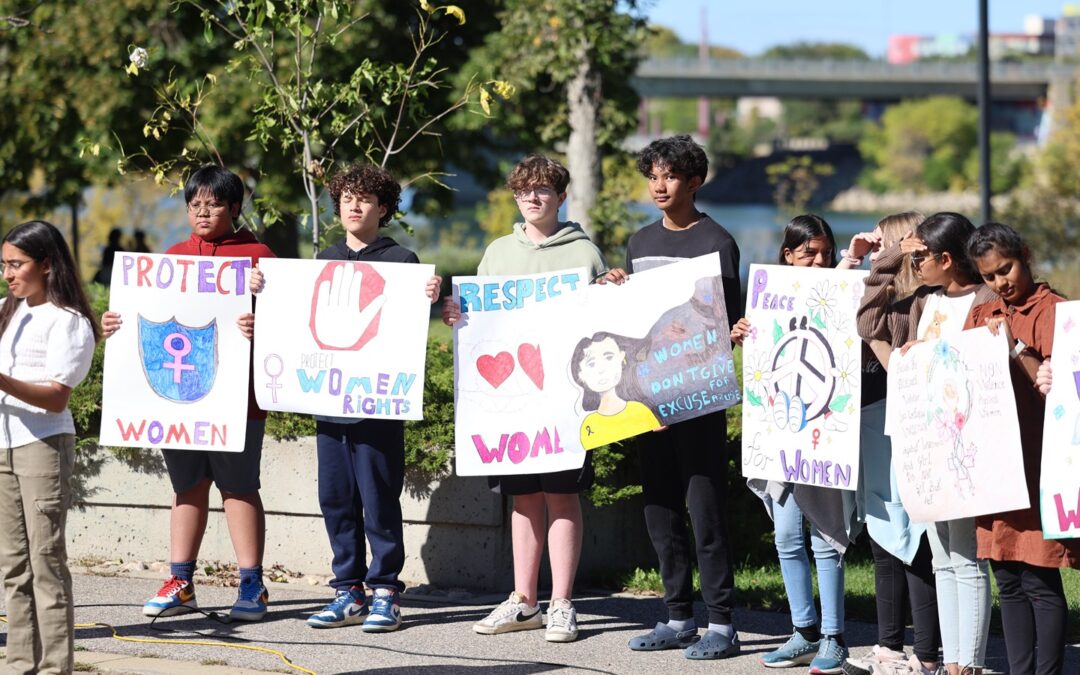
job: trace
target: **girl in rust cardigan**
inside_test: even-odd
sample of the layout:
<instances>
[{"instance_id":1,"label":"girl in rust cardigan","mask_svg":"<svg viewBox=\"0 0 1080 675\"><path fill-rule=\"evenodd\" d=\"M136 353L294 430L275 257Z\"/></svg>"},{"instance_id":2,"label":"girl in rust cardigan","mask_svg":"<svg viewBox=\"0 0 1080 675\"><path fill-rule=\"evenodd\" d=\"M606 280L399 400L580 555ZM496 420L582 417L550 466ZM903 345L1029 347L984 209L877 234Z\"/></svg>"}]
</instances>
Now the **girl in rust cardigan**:
<instances>
[{"instance_id":1,"label":"girl in rust cardigan","mask_svg":"<svg viewBox=\"0 0 1080 675\"><path fill-rule=\"evenodd\" d=\"M993 301L972 307L964 328L988 326L994 334L1005 331L1012 355L1010 371L1017 407L1030 508L977 518L978 557L990 560L1000 594L1001 616L1011 674L1060 674L1063 670L1067 607L1059 567L1080 567L1080 540L1044 540L1038 508L1045 399L1035 385L1037 369L1052 353L1055 323L1055 304L1065 300L1044 283L1036 283L1032 275L1030 251L1013 228L997 223L988 223L979 228L968 242L969 254L988 287L997 294Z\"/></svg>"}]
</instances>

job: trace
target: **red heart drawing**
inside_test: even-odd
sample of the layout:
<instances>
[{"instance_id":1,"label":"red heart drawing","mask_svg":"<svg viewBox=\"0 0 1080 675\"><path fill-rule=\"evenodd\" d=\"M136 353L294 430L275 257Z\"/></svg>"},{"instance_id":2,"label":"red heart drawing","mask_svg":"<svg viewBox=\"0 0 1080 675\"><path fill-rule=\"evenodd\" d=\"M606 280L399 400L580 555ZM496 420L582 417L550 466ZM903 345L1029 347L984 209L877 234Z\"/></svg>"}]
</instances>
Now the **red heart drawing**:
<instances>
[{"instance_id":1,"label":"red heart drawing","mask_svg":"<svg viewBox=\"0 0 1080 675\"><path fill-rule=\"evenodd\" d=\"M544 370L539 346L525 343L519 345L517 352L518 361L524 371L539 389L543 391L544 377Z\"/></svg>"},{"instance_id":2,"label":"red heart drawing","mask_svg":"<svg viewBox=\"0 0 1080 675\"><path fill-rule=\"evenodd\" d=\"M494 356L487 355L483 355L478 358L476 362L477 368L482 377L490 383L494 388L498 388L510 375L514 368L514 361L511 353L505 352L500 352Z\"/></svg>"}]
</instances>

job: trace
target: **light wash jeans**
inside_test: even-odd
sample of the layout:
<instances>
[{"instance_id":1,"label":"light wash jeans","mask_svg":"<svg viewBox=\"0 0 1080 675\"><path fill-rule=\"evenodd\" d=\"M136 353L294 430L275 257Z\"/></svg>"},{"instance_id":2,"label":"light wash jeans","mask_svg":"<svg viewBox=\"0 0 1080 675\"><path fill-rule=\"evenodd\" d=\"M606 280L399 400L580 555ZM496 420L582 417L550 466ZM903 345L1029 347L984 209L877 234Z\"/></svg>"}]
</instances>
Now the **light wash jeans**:
<instances>
[{"instance_id":1,"label":"light wash jeans","mask_svg":"<svg viewBox=\"0 0 1080 675\"><path fill-rule=\"evenodd\" d=\"M804 516L791 493L784 496L783 504L775 503L772 510L775 529L775 542L792 618L793 626L803 628L817 624L810 567L805 545ZM843 633L844 619L844 568L841 554L823 539L815 526L810 524L811 544L818 573L818 582L822 608L821 632L826 635L837 635Z\"/></svg>"},{"instance_id":2,"label":"light wash jeans","mask_svg":"<svg viewBox=\"0 0 1080 675\"><path fill-rule=\"evenodd\" d=\"M984 668L991 606L991 592L987 561L977 559L976 528L974 517L935 523L927 531L932 553L938 603L938 610L944 664L955 663L962 667Z\"/></svg>"}]
</instances>

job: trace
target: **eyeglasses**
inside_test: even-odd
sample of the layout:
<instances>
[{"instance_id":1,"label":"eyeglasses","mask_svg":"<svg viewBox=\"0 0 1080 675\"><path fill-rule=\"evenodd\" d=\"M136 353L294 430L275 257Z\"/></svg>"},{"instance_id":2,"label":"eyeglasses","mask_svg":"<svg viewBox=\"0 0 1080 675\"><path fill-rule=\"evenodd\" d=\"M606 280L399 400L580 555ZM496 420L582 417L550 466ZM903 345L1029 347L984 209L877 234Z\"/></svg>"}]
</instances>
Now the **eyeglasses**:
<instances>
[{"instance_id":1,"label":"eyeglasses","mask_svg":"<svg viewBox=\"0 0 1080 675\"><path fill-rule=\"evenodd\" d=\"M220 202L214 201L205 203L199 202L191 202L187 204L187 210L191 213L196 214L202 212L204 209L208 212L213 215L219 214L227 208L227 205Z\"/></svg>"},{"instance_id":2,"label":"eyeglasses","mask_svg":"<svg viewBox=\"0 0 1080 675\"><path fill-rule=\"evenodd\" d=\"M553 197L557 194L554 188L544 186L529 189L516 191L513 193L516 200L524 200L534 196L541 199L549 199Z\"/></svg>"},{"instance_id":3,"label":"eyeglasses","mask_svg":"<svg viewBox=\"0 0 1080 675\"><path fill-rule=\"evenodd\" d=\"M927 254L913 253L910 257L910 263L913 270L918 272L921 266L927 259L932 258L936 260L938 258L938 254L933 253Z\"/></svg>"},{"instance_id":4,"label":"eyeglasses","mask_svg":"<svg viewBox=\"0 0 1080 675\"><path fill-rule=\"evenodd\" d=\"M22 266L34 262L31 260L13 260L9 261L0 261L0 273L7 271L9 269L14 272L19 270Z\"/></svg>"}]
</instances>

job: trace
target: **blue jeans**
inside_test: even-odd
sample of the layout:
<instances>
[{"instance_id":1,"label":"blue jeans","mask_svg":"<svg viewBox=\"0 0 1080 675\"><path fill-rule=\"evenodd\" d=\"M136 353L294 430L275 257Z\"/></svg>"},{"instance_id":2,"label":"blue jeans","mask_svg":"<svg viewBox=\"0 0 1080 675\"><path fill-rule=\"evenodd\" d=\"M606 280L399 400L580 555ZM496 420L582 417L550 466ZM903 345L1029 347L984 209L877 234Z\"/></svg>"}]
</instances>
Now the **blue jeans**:
<instances>
[{"instance_id":1,"label":"blue jeans","mask_svg":"<svg viewBox=\"0 0 1080 675\"><path fill-rule=\"evenodd\" d=\"M940 630L944 664L955 663L962 667L984 667L991 605L991 592L987 561L977 559L976 528L974 517L935 523L927 531L933 557L933 565L936 581Z\"/></svg>"},{"instance_id":2,"label":"blue jeans","mask_svg":"<svg viewBox=\"0 0 1080 675\"><path fill-rule=\"evenodd\" d=\"M782 504L774 502L773 513L775 532L775 542L792 618L793 626L801 628L809 627L818 624L812 588L811 571L805 545L804 522L803 513L790 493L785 496ZM821 633L828 635L837 635L843 633L844 617L844 569L841 554L822 538L816 527L811 524L811 545L818 573L818 580L822 609Z\"/></svg>"}]
</instances>

